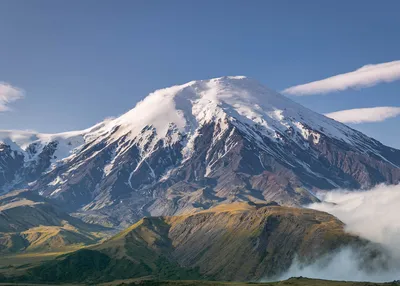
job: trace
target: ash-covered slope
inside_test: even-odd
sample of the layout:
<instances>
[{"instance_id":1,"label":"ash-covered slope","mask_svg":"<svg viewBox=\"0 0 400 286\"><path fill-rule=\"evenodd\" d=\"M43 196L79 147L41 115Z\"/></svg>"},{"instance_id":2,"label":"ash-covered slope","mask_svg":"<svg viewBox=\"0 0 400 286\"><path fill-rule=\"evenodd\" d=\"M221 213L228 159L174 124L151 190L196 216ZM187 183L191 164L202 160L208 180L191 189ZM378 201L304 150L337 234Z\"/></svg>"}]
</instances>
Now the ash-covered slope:
<instances>
[{"instance_id":1,"label":"ash-covered slope","mask_svg":"<svg viewBox=\"0 0 400 286\"><path fill-rule=\"evenodd\" d=\"M3 148L0 152L0 166L7 179L1 185L30 182L30 188L45 196L64 202L72 212L76 212L88 221L100 221L115 224L130 224L145 215L167 215L178 214L183 211L205 209L218 204L236 201L274 201L286 205L298 205L316 200L315 191L337 188L367 188L382 182L390 184L400 182L400 151L383 145L355 130L306 108L248 78L242 77L223 77L209 80L197 81L156 91L137 104L135 108L118 118L105 121L87 130L44 137L53 139L39 146L54 146L55 151L49 156L44 147L34 156L35 176L28 177L25 170L31 168L33 162L27 154L32 143L26 144L24 148L9 136L3 136ZM59 146L64 146L62 155L54 159L53 154L59 150ZM46 164L38 164L44 156Z\"/></svg>"}]
</instances>

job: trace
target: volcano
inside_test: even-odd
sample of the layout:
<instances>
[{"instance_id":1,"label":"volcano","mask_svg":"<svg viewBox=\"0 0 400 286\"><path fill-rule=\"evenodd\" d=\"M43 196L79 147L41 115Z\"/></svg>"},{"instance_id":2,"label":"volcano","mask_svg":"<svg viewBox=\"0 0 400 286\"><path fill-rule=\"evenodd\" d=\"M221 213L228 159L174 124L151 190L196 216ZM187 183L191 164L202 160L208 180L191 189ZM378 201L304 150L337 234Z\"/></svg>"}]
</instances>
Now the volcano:
<instances>
[{"instance_id":1,"label":"volcano","mask_svg":"<svg viewBox=\"0 0 400 286\"><path fill-rule=\"evenodd\" d=\"M0 131L0 189L4 192L18 188L26 188L64 206L67 211L87 221L116 226L127 226L145 216L166 216L208 209L217 205L235 202L272 203L288 206L298 206L317 201L317 192L341 188L350 189L369 188L380 183L395 184L400 181L400 151L386 146L356 130L308 109L303 106L247 77L233 76L196 81L155 91L122 116L104 121L86 130L54 134L45 134L23 131Z\"/></svg>"}]
</instances>

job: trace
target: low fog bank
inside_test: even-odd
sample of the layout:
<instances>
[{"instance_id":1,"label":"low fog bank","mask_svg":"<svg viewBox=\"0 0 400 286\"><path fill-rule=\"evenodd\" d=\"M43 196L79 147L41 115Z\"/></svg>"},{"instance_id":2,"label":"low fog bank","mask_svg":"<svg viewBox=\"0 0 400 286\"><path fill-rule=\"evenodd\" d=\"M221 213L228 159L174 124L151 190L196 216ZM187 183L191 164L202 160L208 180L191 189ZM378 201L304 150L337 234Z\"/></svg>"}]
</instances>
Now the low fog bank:
<instances>
[{"instance_id":1,"label":"low fog bank","mask_svg":"<svg viewBox=\"0 0 400 286\"><path fill-rule=\"evenodd\" d=\"M288 271L277 279L275 280L284 280L293 277L297 277L301 276L311 278L331 280L358 281L381 282L386 282L400 279L400 275L399 268L381 259L366 262L366 257L358 250L348 248L344 248L337 252L326 256L316 261L310 265L304 265L295 259Z\"/></svg>"},{"instance_id":2,"label":"low fog bank","mask_svg":"<svg viewBox=\"0 0 400 286\"><path fill-rule=\"evenodd\" d=\"M400 258L400 185L392 186L380 185L368 191L355 191L357 192L336 191L330 192L321 197L322 203L315 203L308 206L313 209L327 212L335 216L346 224L346 230L351 233L358 235L373 242L380 243L390 250L393 254Z\"/></svg>"},{"instance_id":3,"label":"low fog bank","mask_svg":"<svg viewBox=\"0 0 400 286\"><path fill-rule=\"evenodd\" d=\"M400 185L392 186L380 185L368 191L354 191L338 190L327 193L321 196L322 203L314 203L306 207L326 212L335 216L346 224L346 231L375 243L377 248L382 250L383 255L372 259L368 250L346 248L322 258L310 265L303 265L295 259L290 268L279 280L297 276L334 280L362 281L381 282L400 280Z\"/></svg>"}]
</instances>

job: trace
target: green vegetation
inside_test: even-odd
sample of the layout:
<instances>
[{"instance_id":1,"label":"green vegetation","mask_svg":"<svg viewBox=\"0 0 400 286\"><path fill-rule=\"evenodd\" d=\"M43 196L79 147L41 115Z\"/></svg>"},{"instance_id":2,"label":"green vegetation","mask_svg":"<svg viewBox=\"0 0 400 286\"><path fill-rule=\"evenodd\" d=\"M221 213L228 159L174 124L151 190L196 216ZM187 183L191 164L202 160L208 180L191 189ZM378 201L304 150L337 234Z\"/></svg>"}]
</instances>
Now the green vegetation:
<instances>
[{"instance_id":1,"label":"green vegetation","mask_svg":"<svg viewBox=\"0 0 400 286\"><path fill-rule=\"evenodd\" d=\"M146 286L240 286L249 285L282 286L347 286L391 286L400 285L400 283L393 282L387 283L380 283L358 282L349 282L321 280L304 278L292 278L284 281L264 283L228 282L202 281L159 281L149 280L128 282L124 282L114 285L122 285L131 286L135 285Z\"/></svg>"},{"instance_id":2,"label":"green vegetation","mask_svg":"<svg viewBox=\"0 0 400 286\"><path fill-rule=\"evenodd\" d=\"M327 280L311 279L299 277L300 278L292 278L284 281L260 283L250 282L227 282L207 281L185 280L180 281L174 280L152 280L134 279L118 280L99 284L94 282L92 285L107 286L247 286L251 285L256 286L400 286L399 282L378 283L364 282L329 281ZM51 284L15 283L0 283L0 285L9 285L30 286L34 285L39 286L51 286ZM78 286L83 284L66 284L57 284L55 285L74 286Z\"/></svg>"},{"instance_id":3,"label":"green vegetation","mask_svg":"<svg viewBox=\"0 0 400 286\"><path fill-rule=\"evenodd\" d=\"M344 232L342 223L329 214L311 210L274 206L252 205L244 203L221 205L209 211L172 217L157 217L145 218L118 234L101 243L60 255L42 263L37 262L44 257L38 256L37 261L27 262L21 261L21 265L4 265L0 272L4 274L3 282L64 283L88 283L97 284L116 280L148 277L159 280L199 280L244 281L259 280L264 277L277 275L289 267L296 253L303 260L312 260L325 253L343 245L360 243L359 239ZM48 235L42 241L50 241ZM42 236L38 236L39 243ZM143 281L139 283L150 283Z\"/></svg>"},{"instance_id":4,"label":"green vegetation","mask_svg":"<svg viewBox=\"0 0 400 286\"><path fill-rule=\"evenodd\" d=\"M84 246L90 245L98 242L107 235L108 228L88 224L63 212L42 197L29 191L14 191L0 197L0 255L5 256L10 256L15 254L32 253L64 252L76 250Z\"/></svg>"},{"instance_id":5,"label":"green vegetation","mask_svg":"<svg viewBox=\"0 0 400 286\"><path fill-rule=\"evenodd\" d=\"M98 251L86 249L82 249L77 251L70 255L67 254L59 256L57 259L46 262L39 266L30 268L29 265L22 265L22 268L26 268L23 275L6 276L0 277L0 281L9 282L20 282L28 281L31 283L70 283L80 281L85 281L85 284L97 284L102 281L112 281L118 279L123 279L137 277L137 278L152 275L152 277L159 279L200 279L201 275L195 270L187 270L161 256L154 262L155 267L147 264L142 259L137 263L133 263L128 259L124 258L118 259L114 259L107 255Z\"/></svg>"}]
</instances>

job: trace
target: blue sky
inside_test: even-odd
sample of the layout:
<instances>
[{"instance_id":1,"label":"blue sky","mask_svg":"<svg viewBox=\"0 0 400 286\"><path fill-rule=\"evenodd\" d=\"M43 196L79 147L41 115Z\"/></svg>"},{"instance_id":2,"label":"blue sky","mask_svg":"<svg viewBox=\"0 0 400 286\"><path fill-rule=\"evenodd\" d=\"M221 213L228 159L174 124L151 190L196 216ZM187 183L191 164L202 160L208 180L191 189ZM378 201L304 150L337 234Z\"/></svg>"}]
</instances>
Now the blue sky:
<instances>
[{"instance_id":1,"label":"blue sky","mask_svg":"<svg viewBox=\"0 0 400 286\"><path fill-rule=\"evenodd\" d=\"M0 82L5 82L25 90L25 97L9 104L11 111L0 112L0 129L32 129L42 132L56 132L86 128L110 116L116 116L132 108L136 102L153 90L193 80L229 75L246 75L256 79L273 89L280 90L355 70L367 64L377 64L400 60L400 16L400 0L375 1L356 0L320 1L210 1L116 1L88 0L84 1L4 0L0 2ZM400 80L387 83L381 83L371 87L305 96L289 96L301 104L322 113L355 108L383 106L400 106ZM379 122L350 125L387 144L400 148L399 116Z\"/></svg>"}]
</instances>

